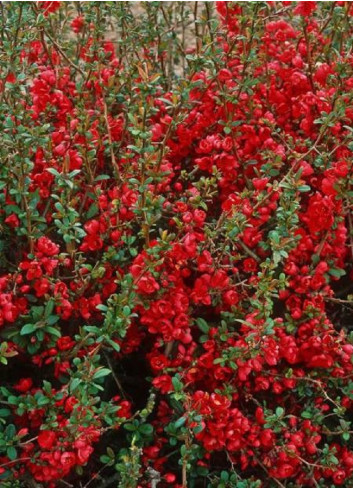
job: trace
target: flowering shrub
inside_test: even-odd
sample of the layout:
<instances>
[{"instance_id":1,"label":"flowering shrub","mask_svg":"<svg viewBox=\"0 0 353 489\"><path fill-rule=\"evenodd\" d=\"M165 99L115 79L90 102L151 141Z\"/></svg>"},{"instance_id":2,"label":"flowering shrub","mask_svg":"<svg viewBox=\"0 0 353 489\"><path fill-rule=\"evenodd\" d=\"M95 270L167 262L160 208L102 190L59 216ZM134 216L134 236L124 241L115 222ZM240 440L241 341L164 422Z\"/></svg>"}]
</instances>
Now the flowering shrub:
<instances>
[{"instance_id":1,"label":"flowering shrub","mask_svg":"<svg viewBox=\"0 0 353 489\"><path fill-rule=\"evenodd\" d=\"M352 203L353 105L352 5L348 2L104 2L5 2L2 7L0 191L0 355L2 382L0 389L0 475L2 487L237 487L351 487L353 483L353 337L351 332L353 233Z\"/></svg>"}]
</instances>

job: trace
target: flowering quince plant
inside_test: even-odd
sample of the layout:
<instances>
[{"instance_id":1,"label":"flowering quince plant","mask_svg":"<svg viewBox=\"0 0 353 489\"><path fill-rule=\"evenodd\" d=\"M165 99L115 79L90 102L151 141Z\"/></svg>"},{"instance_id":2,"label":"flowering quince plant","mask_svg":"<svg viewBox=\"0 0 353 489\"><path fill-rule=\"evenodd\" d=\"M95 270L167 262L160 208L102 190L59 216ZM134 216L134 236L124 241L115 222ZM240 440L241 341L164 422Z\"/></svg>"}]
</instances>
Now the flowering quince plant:
<instances>
[{"instance_id":1,"label":"flowering quince plant","mask_svg":"<svg viewBox=\"0 0 353 489\"><path fill-rule=\"evenodd\" d=\"M353 307L353 103L352 2L41 2L3 2L1 12L0 165L0 473L2 487L353 487L353 339L351 318Z\"/></svg>"}]
</instances>

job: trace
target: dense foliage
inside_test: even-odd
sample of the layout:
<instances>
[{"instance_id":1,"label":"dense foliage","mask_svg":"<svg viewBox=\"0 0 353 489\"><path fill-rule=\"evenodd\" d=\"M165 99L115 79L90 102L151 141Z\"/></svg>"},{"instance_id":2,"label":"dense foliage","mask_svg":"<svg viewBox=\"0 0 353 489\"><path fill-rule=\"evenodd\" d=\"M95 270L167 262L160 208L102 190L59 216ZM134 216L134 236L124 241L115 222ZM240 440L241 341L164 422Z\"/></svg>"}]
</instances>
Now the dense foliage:
<instances>
[{"instance_id":1,"label":"dense foliage","mask_svg":"<svg viewBox=\"0 0 353 489\"><path fill-rule=\"evenodd\" d=\"M1 2L0 89L0 248L0 475L2 487L267 487L353 487L353 340L352 327L353 187L353 58L352 3L346 2L104 2Z\"/></svg>"}]
</instances>

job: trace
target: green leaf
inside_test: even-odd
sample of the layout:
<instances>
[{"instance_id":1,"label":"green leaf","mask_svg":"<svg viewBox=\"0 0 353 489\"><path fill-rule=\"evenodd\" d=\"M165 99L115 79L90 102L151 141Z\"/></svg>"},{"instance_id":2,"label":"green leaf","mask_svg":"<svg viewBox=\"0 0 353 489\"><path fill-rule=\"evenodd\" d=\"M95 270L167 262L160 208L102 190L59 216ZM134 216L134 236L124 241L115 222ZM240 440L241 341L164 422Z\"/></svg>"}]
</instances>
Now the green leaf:
<instances>
[{"instance_id":1,"label":"green leaf","mask_svg":"<svg viewBox=\"0 0 353 489\"><path fill-rule=\"evenodd\" d=\"M94 203L93 203L88 210L86 215L87 219L90 219L95 216L98 212L98 206Z\"/></svg>"},{"instance_id":2,"label":"green leaf","mask_svg":"<svg viewBox=\"0 0 353 489\"><path fill-rule=\"evenodd\" d=\"M227 360L221 357L218 358L216 358L213 362L213 364L217 365L218 364L224 364L226 361Z\"/></svg>"},{"instance_id":3,"label":"green leaf","mask_svg":"<svg viewBox=\"0 0 353 489\"><path fill-rule=\"evenodd\" d=\"M204 428L203 427L201 424L196 426L193 429L194 434L197 434L202 432Z\"/></svg>"},{"instance_id":4,"label":"green leaf","mask_svg":"<svg viewBox=\"0 0 353 489\"><path fill-rule=\"evenodd\" d=\"M107 368L101 368L94 373L93 378L95 380L111 374L111 370Z\"/></svg>"},{"instance_id":5,"label":"green leaf","mask_svg":"<svg viewBox=\"0 0 353 489\"><path fill-rule=\"evenodd\" d=\"M61 175L60 174L55 168L47 168L46 171L47 171L53 175L57 177Z\"/></svg>"},{"instance_id":6,"label":"green leaf","mask_svg":"<svg viewBox=\"0 0 353 489\"><path fill-rule=\"evenodd\" d=\"M38 399L37 404L38 402L38 406L43 406L49 403L50 401L47 397L43 396L42 396Z\"/></svg>"},{"instance_id":7,"label":"green leaf","mask_svg":"<svg viewBox=\"0 0 353 489\"><path fill-rule=\"evenodd\" d=\"M60 317L56 315L52 315L50 316L46 319L46 323L51 326L52 325L54 325L60 318Z\"/></svg>"},{"instance_id":8,"label":"green leaf","mask_svg":"<svg viewBox=\"0 0 353 489\"><path fill-rule=\"evenodd\" d=\"M4 432L4 436L6 440L11 441L13 440L16 434L16 428L13 424L9 424L6 428Z\"/></svg>"},{"instance_id":9,"label":"green leaf","mask_svg":"<svg viewBox=\"0 0 353 489\"><path fill-rule=\"evenodd\" d=\"M199 476L206 477L209 473L209 469L206 467L199 466L198 468L197 466L197 473Z\"/></svg>"},{"instance_id":10,"label":"green leaf","mask_svg":"<svg viewBox=\"0 0 353 489\"><path fill-rule=\"evenodd\" d=\"M105 174L102 174L98 176L94 179L94 182L102 181L103 180L107 180L111 178L110 176Z\"/></svg>"},{"instance_id":11,"label":"green leaf","mask_svg":"<svg viewBox=\"0 0 353 489\"><path fill-rule=\"evenodd\" d=\"M175 428L179 428L185 424L186 420L187 419L183 416L179 418L174 424Z\"/></svg>"},{"instance_id":12,"label":"green leaf","mask_svg":"<svg viewBox=\"0 0 353 489\"><path fill-rule=\"evenodd\" d=\"M82 381L82 380L78 378L75 378L71 380L70 387L70 392L72 393L77 389L79 385Z\"/></svg>"},{"instance_id":13,"label":"green leaf","mask_svg":"<svg viewBox=\"0 0 353 489\"><path fill-rule=\"evenodd\" d=\"M153 432L153 426L150 424L143 424L139 426L139 432L145 435L151 435Z\"/></svg>"},{"instance_id":14,"label":"green leaf","mask_svg":"<svg viewBox=\"0 0 353 489\"><path fill-rule=\"evenodd\" d=\"M222 471L221 474L221 480L227 482L229 480L229 476L228 472L224 471Z\"/></svg>"},{"instance_id":15,"label":"green leaf","mask_svg":"<svg viewBox=\"0 0 353 489\"><path fill-rule=\"evenodd\" d=\"M113 448L107 447L107 455L112 459L116 458L115 457L115 454L113 450L111 449Z\"/></svg>"},{"instance_id":16,"label":"green leaf","mask_svg":"<svg viewBox=\"0 0 353 489\"><path fill-rule=\"evenodd\" d=\"M196 321L196 323L201 331L206 334L208 333L210 328L207 323L203 318L197 318Z\"/></svg>"},{"instance_id":17,"label":"green leaf","mask_svg":"<svg viewBox=\"0 0 353 489\"><path fill-rule=\"evenodd\" d=\"M105 464L105 465L110 463L111 461L111 460L107 455L103 455L100 457L100 461L104 464Z\"/></svg>"},{"instance_id":18,"label":"green leaf","mask_svg":"<svg viewBox=\"0 0 353 489\"><path fill-rule=\"evenodd\" d=\"M109 338L107 338L107 341L110 346L118 353L120 352L120 345L113 340Z\"/></svg>"},{"instance_id":19,"label":"green leaf","mask_svg":"<svg viewBox=\"0 0 353 489\"><path fill-rule=\"evenodd\" d=\"M340 278L346 274L345 270L340 269L336 268L332 268L329 270L329 274L336 278Z\"/></svg>"},{"instance_id":20,"label":"green leaf","mask_svg":"<svg viewBox=\"0 0 353 489\"><path fill-rule=\"evenodd\" d=\"M172 378L172 383L175 390L176 391L181 391L183 387L183 385L178 376L176 376Z\"/></svg>"},{"instance_id":21,"label":"green leaf","mask_svg":"<svg viewBox=\"0 0 353 489\"><path fill-rule=\"evenodd\" d=\"M338 465L339 463L339 461L335 455L331 454L330 453L329 459L330 463L335 464L333 465Z\"/></svg>"},{"instance_id":22,"label":"green leaf","mask_svg":"<svg viewBox=\"0 0 353 489\"><path fill-rule=\"evenodd\" d=\"M311 189L311 187L307 185L302 185L298 187L298 190L301 192L309 192Z\"/></svg>"},{"instance_id":23,"label":"green leaf","mask_svg":"<svg viewBox=\"0 0 353 489\"><path fill-rule=\"evenodd\" d=\"M48 317L50 316L54 309L55 303L53 300L49 300L46 305L45 310L45 316Z\"/></svg>"},{"instance_id":24,"label":"green leaf","mask_svg":"<svg viewBox=\"0 0 353 489\"><path fill-rule=\"evenodd\" d=\"M6 117L4 126L6 126L4 127L10 129L14 127L14 123L12 119L10 118L12 117Z\"/></svg>"},{"instance_id":25,"label":"green leaf","mask_svg":"<svg viewBox=\"0 0 353 489\"><path fill-rule=\"evenodd\" d=\"M0 408L0 418L2 418L7 417L11 415L11 410L7 408Z\"/></svg>"},{"instance_id":26,"label":"green leaf","mask_svg":"<svg viewBox=\"0 0 353 489\"><path fill-rule=\"evenodd\" d=\"M37 329L35 324L25 324L20 331L20 335L25 335L33 333Z\"/></svg>"},{"instance_id":27,"label":"green leaf","mask_svg":"<svg viewBox=\"0 0 353 489\"><path fill-rule=\"evenodd\" d=\"M51 383L46 380L43 380L43 389L47 394L51 394L52 388Z\"/></svg>"},{"instance_id":28,"label":"green leaf","mask_svg":"<svg viewBox=\"0 0 353 489\"><path fill-rule=\"evenodd\" d=\"M45 329L46 332L50 333L50 334L59 338L61 337L61 334L59 330L51 326L47 326Z\"/></svg>"},{"instance_id":29,"label":"green leaf","mask_svg":"<svg viewBox=\"0 0 353 489\"><path fill-rule=\"evenodd\" d=\"M127 317L131 314L131 310L130 307L126 306L124 306L123 309L123 314L126 318Z\"/></svg>"},{"instance_id":30,"label":"green leaf","mask_svg":"<svg viewBox=\"0 0 353 489\"><path fill-rule=\"evenodd\" d=\"M277 417L282 417L284 413L284 409L281 407L277 407L275 412Z\"/></svg>"},{"instance_id":31,"label":"green leaf","mask_svg":"<svg viewBox=\"0 0 353 489\"><path fill-rule=\"evenodd\" d=\"M6 452L7 456L10 460L15 460L17 457L17 451L15 447L11 446L9 447L8 447Z\"/></svg>"}]
</instances>

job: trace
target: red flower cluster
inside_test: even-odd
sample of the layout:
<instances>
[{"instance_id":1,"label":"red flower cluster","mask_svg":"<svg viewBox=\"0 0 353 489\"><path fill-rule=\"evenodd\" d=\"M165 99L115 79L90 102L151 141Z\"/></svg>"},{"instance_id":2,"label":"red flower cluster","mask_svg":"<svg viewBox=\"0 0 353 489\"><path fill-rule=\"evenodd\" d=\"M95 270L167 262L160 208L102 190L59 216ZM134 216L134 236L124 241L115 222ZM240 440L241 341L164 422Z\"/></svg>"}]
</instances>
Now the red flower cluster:
<instances>
[{"instance_id":1,"label":"red flower cluster","mask_svg":"<svg viewBox=\"0 0 353 489\"><path fill-rule=\"evenodd\" d=\"M166 67L173 57L165 49L158 26L138 26L150 45L131 37L119 5L82 3L75 12L57 2L23 2L32 35L25 36L0 89L1 100L10 116L1 121L8 161L0 171L0 225L2 232L0 268L0 355L5 381L0 389L1 417L0 476L9 483L32 476L38 483L53 485L67 479L88 487L100 477L128 486L154 487L159 483L198 487L252 487L278 485L316 487L353 485L353 453L351 421L353 406L353 339L349 330L353 249L352 198L353 57L350 46L352 9L349 2L320 2L217 2L218 27L214 30L211 17L205 24L206 42L185 53L189 71L182 81L174 80ZM124 44L104 40L100 27L113 16L120 24ZM68 34L67 45L53 38L53 24ZM153 2L147 7L149 23L162 7Z\"/></svg>"}]
</instances>

